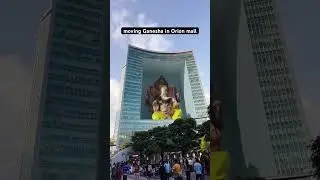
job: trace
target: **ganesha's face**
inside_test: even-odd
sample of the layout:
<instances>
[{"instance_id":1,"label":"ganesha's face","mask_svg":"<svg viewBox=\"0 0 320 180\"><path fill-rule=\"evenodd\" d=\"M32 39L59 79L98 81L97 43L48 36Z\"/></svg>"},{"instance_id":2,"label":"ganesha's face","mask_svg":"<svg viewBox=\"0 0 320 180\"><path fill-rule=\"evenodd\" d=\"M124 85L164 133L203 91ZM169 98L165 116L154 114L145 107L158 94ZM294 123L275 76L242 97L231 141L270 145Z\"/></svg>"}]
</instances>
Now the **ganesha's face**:
<instances>
[{"instance_id":1,"label":"ganesha's face","mask_svg":"<svg viewBox=\"0 0 320 180\"><path fill-rule=\"evenodd\" d=\"M168 87L167 86L163 86L160 88L161 94L162 95L168 96Z\"/></svg>"}]
</instances>

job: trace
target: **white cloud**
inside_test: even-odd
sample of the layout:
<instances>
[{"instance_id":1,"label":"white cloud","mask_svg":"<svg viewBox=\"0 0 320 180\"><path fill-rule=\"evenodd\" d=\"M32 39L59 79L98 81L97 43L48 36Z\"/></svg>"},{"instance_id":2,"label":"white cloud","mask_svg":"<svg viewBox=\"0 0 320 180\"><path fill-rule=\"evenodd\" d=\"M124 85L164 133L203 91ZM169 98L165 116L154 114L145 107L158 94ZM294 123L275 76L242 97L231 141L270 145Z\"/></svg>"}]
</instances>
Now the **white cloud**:
<instances>
[{"instance_id":1,"label":"white cloud","mask_svg":"<svg viewBox=\"0 0 320 180\"><path fill-rule=\"evenodd\" d=\"M111 35L110 33L112 43L121 47L125 49L129 43L130 44L144 49L159 51L167 51L173 46L173 42L169 40L163 35L121 35L121 27L156 27L160 25L151 19L147 18L145 14L143 13L134 14L128 9L121 5L125 4L129 4L137 0L111 0L111 23L110 27ZM110 121L111 119L110 127L111 135L113 135L114 131L116 116L120 109L120 83L114 79L110 79ZM204 92L206 103L209 104L210 102L210 88L204 87ZM203 72L201 76L204 76Z\"/></svg>"},{"instance_id":2,"label":"white cloud","mask_svg":"<svg viewBox=\"0 0 320 180\"><path fill-rule=\"evenodd\" d=\"M128 44L130 44L141 48L158 51L166 51L174 44L163 36L159 35L121 35L121 27L155 27L159 24L148 18L147 19L144 13L134 14L122 5L126 4L127 5L137 0L112 0L111 3L111 35L110 33L112 43L121 47L126 48ZM115 79L110 79L110 129L111 135L113 135L115 126L115 122L117 117L117 113L120 109L120 83Z\"/></svg>"},{"instance_id":3,"label":"white cloud","mask_svg":"<svg viewBox=\"0 0 320 180\"><path fill-rule=\"evenodd\" d=\"M150 50L161 51L165 51L172 47L173 43L161 35L121 35L121 27L155 27L159 26L159 24L150 19L148 19L144 13L134 14L125 8L120 6L122 0L118 0L113 2L111 13L111 23L110 27L112 43L113 42L123 47L125 47L129 44L142 48Z\"/></svg>"},{"instance_id":4,"label":"white cloud","mask_svg":"<svg viewBox=\"0 0 320 180\"><path fill-rule=\"evenodd\" d=\"M114 79L110 79L110 138L114 133L115 124L117 117L117 113L119 112L120 108L120 103L121 97L120 99L121 93L121 87L120 82Z\"/></svg>"}]
</instances>

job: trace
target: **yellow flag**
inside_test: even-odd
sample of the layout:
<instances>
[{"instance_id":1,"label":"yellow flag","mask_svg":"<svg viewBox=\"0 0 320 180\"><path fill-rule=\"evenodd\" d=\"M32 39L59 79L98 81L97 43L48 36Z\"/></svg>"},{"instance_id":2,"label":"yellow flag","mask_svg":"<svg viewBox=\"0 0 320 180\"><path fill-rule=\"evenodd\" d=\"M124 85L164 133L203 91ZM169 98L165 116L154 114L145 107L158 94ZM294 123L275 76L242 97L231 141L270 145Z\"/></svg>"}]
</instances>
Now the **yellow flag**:
<instances>
[{"instance_id":1,"label":"yellow flag","mask_svg":"<svg viewBox=\"0 0 320 180\"><path fill-rule=\"evenodd\" d=\"M201 151L206 151L208 148L208 144L205 137L207 136L204 135L203 137L199 138L200 140L200 147Z\"/></svg>"},{"instance_id":2,"label":"yellow flag","mask_svg":"<svg viewBox=\"0 0 320 180\"><path fill-rule=\"evenodd\" d=\"M230 161L228 152L220 151L216 151L218 152L211 152L210 163L210 180L228 180L228 176L230 163L229 161Z\"/></svg>"}]
</instances>

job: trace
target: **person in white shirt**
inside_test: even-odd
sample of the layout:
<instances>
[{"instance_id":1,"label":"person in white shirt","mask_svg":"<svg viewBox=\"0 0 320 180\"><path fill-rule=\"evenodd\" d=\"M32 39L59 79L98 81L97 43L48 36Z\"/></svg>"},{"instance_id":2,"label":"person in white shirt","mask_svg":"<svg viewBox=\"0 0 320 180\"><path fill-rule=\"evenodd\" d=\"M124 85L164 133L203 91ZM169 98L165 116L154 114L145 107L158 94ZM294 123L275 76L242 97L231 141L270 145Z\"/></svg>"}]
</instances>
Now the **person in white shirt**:
<instances>
[{"instance_id":1,"label":"person in white shirt","mask_svg":"<svg viewBox=\"0 0 320 180\"><path fill-rule=\"evenodd\" d=\"M147 179L150 180L150 179L152 175L152 169L153 169L151 164L149 163L147 167Z\"/></svg>"},{"instance_id":2,"label":"person in white shirt","mask_svg":"<svg viewBox=\"0 0 320 180\"><path fill-rule=\"evenodd\" d=\"M130 165L130 171L129 169L130 174L133 174L133 165Z\"/></svg>"}]
</instances>

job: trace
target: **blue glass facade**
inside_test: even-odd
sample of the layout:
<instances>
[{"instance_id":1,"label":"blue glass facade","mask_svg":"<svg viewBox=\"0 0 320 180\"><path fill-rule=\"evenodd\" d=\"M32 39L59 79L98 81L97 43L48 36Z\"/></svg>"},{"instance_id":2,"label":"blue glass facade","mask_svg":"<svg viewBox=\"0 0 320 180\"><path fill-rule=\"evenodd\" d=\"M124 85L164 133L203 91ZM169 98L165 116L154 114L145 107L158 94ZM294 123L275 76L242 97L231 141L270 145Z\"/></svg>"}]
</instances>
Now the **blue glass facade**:
<instances>
[{"instance_id":1,"label":"blue glass facade","mask_svg":"<svg viewBox=\"0 0 320 180\"><path fill-rule=\"evenodd\" d=\"M172 120L154 121L151 119L151 115L144 103L145 101L145 94L148 88L159 76L163 76L168 80L169 86L176 87L181 95L181 101L180 103L183 114L195 118L201 118L196 120L199 124L206 120L206 107L202 86L198 74L196 63L192 52L168 53L162 53L149 51L130 46L129 45L126 66L123 68L124 76L122 84L123 88L122 93L121 110L118 118L119 130L116 135L118 136L119 143L123 142L131 136L133 132L138 131L146 130L156 126L167 125L173 122Z\"/></svg>"},{"instance_id":2,"label":"blue glass facade","mask_svg":"<svg viewBox=\"0 0 320 180\"><path fill-rule=\"evenodd\" d=\"M47 16L42 20L41 27L39 31L37 60L35 66L35 78L28 119L29 125L26 147L21 169L22 173L20 179L45 180L87 180L96 178L98 150L98 136L101 95L102 62L103 58L102 29L103 1L96 1L61 0L52 2L52 8Z\"/></svg>"}]
</instances>

